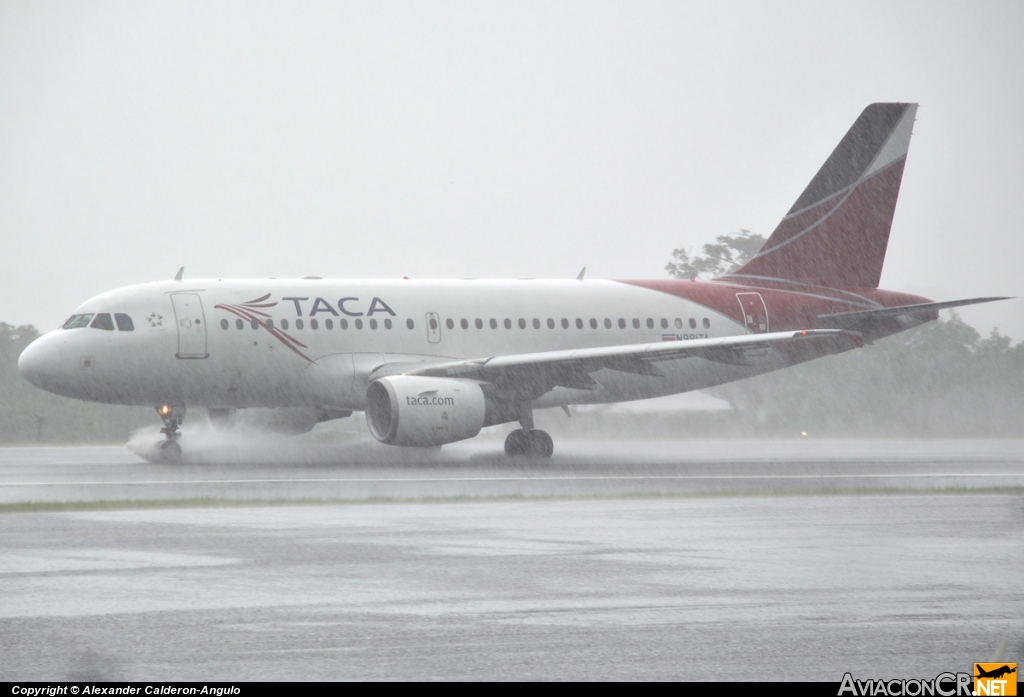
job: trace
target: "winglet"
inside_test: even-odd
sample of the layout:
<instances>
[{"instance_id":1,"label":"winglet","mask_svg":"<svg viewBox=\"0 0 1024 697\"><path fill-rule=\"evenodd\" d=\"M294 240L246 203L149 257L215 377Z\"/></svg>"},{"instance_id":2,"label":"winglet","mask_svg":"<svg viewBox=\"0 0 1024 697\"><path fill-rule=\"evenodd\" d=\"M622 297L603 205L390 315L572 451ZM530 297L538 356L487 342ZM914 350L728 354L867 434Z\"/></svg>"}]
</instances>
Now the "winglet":
<instances>
[{"instance_id":1,"label":"winglet","mask_svg":"<svg viewBox=\"0 0 1024 697\"><path fill-rule=\"evenodd\" d=\"M183 266L181 267L180 267L173 280L180 282L181 281L183 276L184 266Z\"/></svg>"},{"instance_id":2,"label":"winglet","mask_svg":"<svg viewBox=\"0 0 1024 697\"><path fill-rule=\"evenodd\" d=\"M586 267L584 266L579 273L576 278L576 280L580 281L584 281L584 276L586 271Z\"/></svg>"}]
</instances>

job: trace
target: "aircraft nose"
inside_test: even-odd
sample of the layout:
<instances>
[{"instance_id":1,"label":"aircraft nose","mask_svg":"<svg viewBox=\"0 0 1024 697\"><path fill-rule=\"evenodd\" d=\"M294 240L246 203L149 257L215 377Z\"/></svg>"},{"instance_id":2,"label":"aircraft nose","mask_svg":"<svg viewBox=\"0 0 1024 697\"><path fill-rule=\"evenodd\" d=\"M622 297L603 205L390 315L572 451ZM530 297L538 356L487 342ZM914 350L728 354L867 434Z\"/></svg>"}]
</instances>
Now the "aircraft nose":
<instances>
[{"instance_id":1,"label":"aircraft nose","mask_svg":"<svg viewBox=\"0 0 1024 697\"><path fill-rule=\"evenodd\" d=\"M23 377L36 387L53 392L59 389L60 384L64 382L60 348L58 342L54 341L54 337L44 336L32 342L21 354L18 360L18 368Z\"/></svg>"}]
</instances>

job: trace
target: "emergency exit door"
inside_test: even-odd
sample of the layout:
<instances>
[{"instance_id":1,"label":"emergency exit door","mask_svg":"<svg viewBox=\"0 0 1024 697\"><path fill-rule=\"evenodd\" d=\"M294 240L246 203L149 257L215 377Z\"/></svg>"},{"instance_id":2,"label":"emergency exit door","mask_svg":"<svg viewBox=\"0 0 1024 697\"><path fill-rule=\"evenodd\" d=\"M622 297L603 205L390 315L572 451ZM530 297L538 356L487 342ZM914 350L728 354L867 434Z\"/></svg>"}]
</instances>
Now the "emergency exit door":
<instances>
[{"instance_id":1,"label":"emergency exit door","mask_svg":"<svg viewBox=\"0 0 1024 697\"><path fill-rule=\"evenodd\" d=\"M199 294L181 293L171 294L178 337L178 350L175 357L182 359L203 359L208 358L207 347L206 322Z\"/></svg>"},{"instance_id":2,"label":"emergency exit door","mask_svg":"<svg viewBox=\"0 0 1024 697\"><path fill-rule=\"evenodd\" d=\"M765 333L769 331L769 325L767 309L762 297L759 293L738 293L736 296L741 306L745 325L749 333Z\"/></svg>"}]
</instances>

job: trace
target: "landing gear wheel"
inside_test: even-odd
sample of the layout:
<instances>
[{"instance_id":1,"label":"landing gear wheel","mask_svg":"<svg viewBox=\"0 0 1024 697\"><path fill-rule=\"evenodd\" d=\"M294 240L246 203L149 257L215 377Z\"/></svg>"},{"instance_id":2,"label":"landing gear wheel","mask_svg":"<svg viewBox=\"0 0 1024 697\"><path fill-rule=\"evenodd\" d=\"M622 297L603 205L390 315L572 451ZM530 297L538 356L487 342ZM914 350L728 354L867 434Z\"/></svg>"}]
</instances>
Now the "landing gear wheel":
<instances>
[{"instance_id":1,"label":"landing gear wheel","mask_svg":"<svg viewBox=\"0 0 1024 697\"><path fill-rule=\"evenodd\" d=\"M504 446L506 455L512 457L524 455L533 458L550 458L553 452L553 441L545 431L517 429L507 436Z\"/></svg>"},{"instance_id":2,"label":"landing gear wheel","mask_svg":"<svg viewBox=\"0 0 1024 697\"><path fill-rule=\"evenodd\" d=\"M546 432L539 430L532 430L530 433L530 446L527 454L533 457L546 459L552 456L554 447L552 438Z\"/></svg>"},{"instance_id":3,"label":"landing gear wheel","mask_svg":"<svg viewBox=\"0 0 1024 697\"><path fill-rule=\"evenodd\" d=\"M504 444L504 448L506 455L512 457L526 454L530 446L530 438L528 433L522 429L517 429L508 434Z\"/></svg>"},{"instance_id":4,"label":"landing gear wheel","mask_svg":"<svg viewBox=\"0 0 1024 697\"><path fill-rule=\"evenodd\" d=\"M182 451L180 445L174 440L165 440L159 445L160 453L160 457L163 462L171 464L180 464L182 460Z\"/></svg>"}]
</instances>

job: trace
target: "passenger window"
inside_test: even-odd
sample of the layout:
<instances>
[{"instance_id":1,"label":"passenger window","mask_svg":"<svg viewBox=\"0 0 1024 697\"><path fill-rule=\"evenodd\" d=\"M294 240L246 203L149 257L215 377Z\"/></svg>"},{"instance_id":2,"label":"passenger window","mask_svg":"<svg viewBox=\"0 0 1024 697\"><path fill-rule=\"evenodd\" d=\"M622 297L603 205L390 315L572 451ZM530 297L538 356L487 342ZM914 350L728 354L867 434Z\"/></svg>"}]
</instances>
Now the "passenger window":
<instances>
[{"instance_id":1,"label":"passenger window","mask_svg":"<svg viewBox=\"0 0 1024 697\"><path fill-rule=\"evenodd\" d=\"M704 318L702 321L703 326L705 329L709 329L711 325L710 321L708 318Z\"/></svg>"},{"instance_id":2,"label":"passenger window","mask_svg":"<svg viewBox=\"0 0 1024 697\"><path fill-rule=\"evenodd\" d=\"M493 318L492 317L489 321L489 325L491 329L496 329L498 325L497 324L497 320Z\"/></svg>"},{"instance_id":3,"label":"passenger window","mask_svg":"<svg viewBox=\"0 0 1024 697\"><path fill-rule=\"evenodd\" d=\"M604 321L604 325L606 329L611 329L612 327L612 322L610 318L605 318Z\"/></svg>"},{"instance_id":4,"label":"passenger window","mask_svg":"<svg viewBox=\"0 0 1024 697\"><path fill-rule=\"evenodd\" d=\"M301 319L296 319L295 324L297 330L302 330L304 326L304 321Z\"/></svg>"},{"instance_id":5,"label":"passenger window","mask_svg":"<svg viewBox=\"0 0 1024 697\"><path fill-rule=\"evenodd\" d=\"M289 327L289 323L287 319L282 319L281 322L281 328L286 331Z\"/></svg>"},{"instance_id":6,"label":"passenger window","mask_svg":"<svg viewBox=\"0 0 1024 697\"><path fill-rule=\"evenodd\" d=\"M89 327L99 329L112 331L114 327L113 321L109 313L101 313L96 315Z\"/></svg>"},{"instance_id":7,"label":"passenger window","mask_svg":"<svg viewBox=\"0 0 1024 697\"><path fill-rule=\"evenodd\" d=\"M378 328L378 323L376 319L370 319L369 321L369 325L370 329L375 330Z\"/></svg>"},{"instance_id":8,"label":"passenger window","mask_svg":"<svg viewBox=\"0 0 1024 697\"><path fill-rule=\"evenodd\" d=\"M446 325L447 329L451 330L454 329L454 322L453 320L449 318L450 319L446 319Z\"/></svg>"},{"instance_id":9,"label":"passenger window","mask_svg":"<svg viewBox=\"0 0 1024 697\"><path fill-rule=\"evenodd\" d=\"M474 323L476 329L482 329L483 327L483 323L481 319L477 318Z\"/></svg>"},{"instance_id":10,"label":"passenger window","mask_svg":"<svg viewBox=\"0 0 1024 697\"><path fill-rule=\"evenodd\" d=\"M116 313L114 316L119 331L134 331L134 326L133 321L129 315L122 313Z\"/></svg>"},{"instance_id":11,"label":"passenger window","mask_svg":"<svg viewBox=\"0 0 1024 697\"><path fill-rule=\"evenodd\" d=\"M646 322L648 330L649 329L653 329L654 327L654 320L651 318L647 318Z\"/></svg>"},{"instance_id":12,"label":"passenger window","mask_svg":"<svg viewBox=\"0 0 1024 697\"><path fill-rule=\"evenodd\" d=\"M388 318L384 320L384 324L385 328L389 330L392 329L392 320ZM328 322L330 321L329 319Z\"/></svg>"},{"instance_id":13,"label":"passenger window","mask_svg":"<svg viewBox=\"0 0 1024 697\"><path fill-rule=\"evenodd\" d=\"M619 318L618 323L619 328L621 329L625 329L626 327L626 323L625 319L621 318Z\"/></svg>"},{"instance_id":14,"label":"passenger window","mask_svg":"<svg viewBox=\"0 0 1024 697\"><path fill-rule=\"evenodd\" d=\"M532 322L533 328L535 329L539 329L540 327L540 320L536 318L534 318Z\"/></svg>"},{"instance_id":15,"label":"passenger window","mask_svg":"<svg viewBox=\"0 0 1024 697\"><path fill-rule=\"evenodd\" d=\"M326 319L324 325L325 323L325 329L330 330L334 329L333 328L333 320L331 319Z\"/></svg>"},{"instance_id":16,"label":"passenger window","mask_svg":"<svg viewBox=\"0 0 1024 697\"><path fill-rule=\"evenodd\" d=\"M468 320L466 319L461 319L460 321L460 325L463 330L468 329L469 325Z\"/></svg>"},{"instance_id":17,"label":"passenger window","mask_svg":"<svg viewBox=\"0 0 1024 697\"><path fill-rule=\"evenodd\" d=\"M661 327L666 330L669 326L668 320L666 318L662 318L661 321Z\"/></svg>"},{"instance_id":18,"label":"passenger window","mask_svg":"<svg viewBox=\"0 0 1024 697\"><path fill-rule=\"evenodd\" d=\"M406 324L408 329L412 330L413 328L414 330L414 320L412 319L407 319ZM344 326L348 323L344 320L342 320L343 326L342 328L346 328L346 326Z\"/></svg>"},{"instance_id":19,"label":"passenger window","mask_svg":"<svg viewBox=\"0 0 1024 697\"><path fill-rule=\"evenodd\" d=\"M591 329L597 329L598 327L598 322L595 318L591 318L590 321L590 325Z\"/></svg>"},{"instance_id":20,"label":"passenger window","mask_svg":"<svg viewBox=\"0 0 1024 697\"><path fill-rule=\"evenodd\" d=\"M546 323L548 328L550 329L554 329L555 327L555 323L553 319L552 318L548 318Z\"/></svg>"},{"instance_id":21,"label":"passenger window","mask_svg":"<svg viewBox=\"0 0 1024 697\"><path fill-rule=\"evenodd\" d=\"M355 329L360 330L363 328L363 323L361 319L358 319L354 320L354 325Z\"/></svg>"},{"instance_id":22,"label":"passenger window","mask_svg":"<svg viewBox=\"0 0 1024 697\"><path fill-rule=\"evenodd\" d=\"M682 318L675 318L674 324L675 323L676 328L680 329L683 327L683 323L681 319Z\"/></svg>"},{"instance_id":23,"label":"passenger window","mask_svg":"<svg viewBox=\"0 0 1024 697\"><path fill-rule=\"evenodd\" d=\"M428 322L430 330L435 331L438 329L438 323L436 319L432 317L431 317Z\"/></svg>"},{"instance_id":24,"label":"passenger window","mask_svg":"<svg viewBox=\"0 0 1024 697\"><path fill-rule=\"evenodd\" d=\"M272 319L268 319L265 321L266 327L269 330L273 330L274 326L274 323Z\"/></svg>"},{"instance_id":25,"label":"passenger window","mask_svg":"<svg viewBox=\"0 0 1024 697\"><path fill-rule=\"evenodd\" d=\"M94 316L93 314L80 314L78 315L74 315L69 318L62 327L62 329L74 329L87 327Z\"/></svg>"},{"instance_id":26,"label":"passenger window","mask_svg":"<svg viewBox=\"0 0 1024 697\"><path fill-rule=\"evenodd\" d=\"M506 330L511 329L512 327L512 323L511 319L507 318L505 318L503 323Z\"/></svg>"},{"instance_id":27,"label":"passenger window","mask_svg":"<svg viewBox=\"0 0 1024 697\"><path fill-rule=\"evenodd\" d=\"M348 323L347 319L339 319L339 327L343 330L348 330ZM412 327L412 321L411 319L407 321L410 330Z\"/></svg>"},{"instance_id":28,"label":"passenger window","mask_svg":"<svg viewBox=\"0 0 1024 697\"><path fill-rule=\"evenodd\" d=\"M634 329L638 329L640 327L640 323L639 319L635 318L633 318L632 323L632 325Z\"/></svg>"},{"instance_id":29,"label":"passenger window","mask_svg":"<svg viewBox=\"0 0 1024 697\"><path fill-rule=\"evenodd\" d=\"M318 329L318 320L314 318L310 320L310 327L313 331Z\"/></svg>"},{"instance_id":30,"label":"passenger window","mask_svg":"<svg viewBox=\"0 0 1024 697\"><path fill-rule=\"evenodd\" d=\"M229 327L229 323L227 319L222 319L220 322L220 326L221 326L223 330L227 330Z\"/></svg>"},{"instance_id":31,"label":"passenger window","mask_svg":"<svg viewBox=\"0 0 1024 697\"><path fill-rule=\"evenodd\" d=\"M688 322L689 326L692 330L696 328L696 322L695 318L689 318Z\"/></svg>"},{"instance_id":32,"label":"passenger window","mask_svg":"<svg viewBox=\"0 0 1024 697\"><path fill-rule=\"evenodd\" d=\"M259 324L257 320L253 319L250 323L253 330L257 330L259 328ZM298 324L300 329L301 329L301 320L298 320L297 323Z\"/></svg>"},{"instance_id":33,"label":"passenger window","mask_svg":"<svg viewBox=\"0 0 1024 697\"><path fill-rule=\"evenodd\" d=\"M569 327L569 323L568 319L564 318L561 321L561 325L563 329L568 329Z\"/></svg>"},{"instance_id":34,"label":"passenger window","mask_svg":"<svg viewBox=\"0 0 1024 697\"><path fill-rule=\"evenodd\" d=\"M518 325L520 329L525 329L526 327L526 320L522 318L518 318Z\"/></svg>"},{"instance_id":35,"label":"passenger window","mask_svg":"<svg viewBox=\"0 0 1024 697\"><path fill-rule=\"evenodd\" d=\"M578 329L583 329L584 325L583 321L581 318L577 318L575 322L577 330Z\"/></svg>"},{"instance_id":36,"label":"passenger window","mask_svg":"<svg viewBox=\"0 0 1024 697\"><path fill-rule=\"evenodd\" d=\"M244 325L243 320L239 319L238 318L235 322L236 326L236 329L240 330L243 329Z\"/></svg>"}]
</instances>

